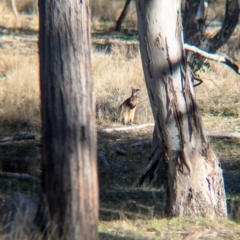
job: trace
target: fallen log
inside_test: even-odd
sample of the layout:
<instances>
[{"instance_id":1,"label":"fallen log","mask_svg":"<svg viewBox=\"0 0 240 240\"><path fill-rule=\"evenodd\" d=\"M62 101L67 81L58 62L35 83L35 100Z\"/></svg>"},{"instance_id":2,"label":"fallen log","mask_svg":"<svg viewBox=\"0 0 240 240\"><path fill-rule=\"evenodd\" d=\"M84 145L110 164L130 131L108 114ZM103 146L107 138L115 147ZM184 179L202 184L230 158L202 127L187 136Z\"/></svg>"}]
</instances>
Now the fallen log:
<instances>
[{"instance_id":1,"label":"fallen log","mask_svg":"<svg viewBox=\"0 0 240 240\"><path fill-rule=\"evenodd\" d=\"M146 123L148 124L144 124L133 126L119 127L113 128L109 128L101 129L100 131L109 133L115 131L128 131L140 129L148 127L154 127L154 123Z\"/></svg>"},{"instance_id":2,"label":"fallen log","mask_svg":"<svg viewBox=\"0 0 240 240\"><path fill-rule=\"evenodd\" d=\"M7 136L0 138L0 143L12 141L27 140L31 139L35 139L35 135L33 134L18 134L11 136Z\"/></svg>"},{"instance_id":3,"label":"fallen log","mask_svg":"<svg viewBox=\"0 0 240 240\"><path fill-rule=\"evenodd\" d=\"M146 123L148 124L144 124L133 126L127 126L123 127L107 128L101 129L98 131L110 133L115 131L120 132L125 132L140 129L148 127L154 127L154 123ZM235 133L221 132L209 132L206 134L210 137L215 138L235 138L240 139L240 133L234 132Z\"/></svg>"},{"instance_id":4,"label":"fallen log","mask_svg":"<svg viewBox=\"0 0 240 240\"><path fill-rule=\"evenodd\" d=\"M109 162L108 164L107 159L104 153L100 151L98 154L98 159L99 163L105 167L109 167Z\"/></svg>"},{"instance_id":5,"label":"fallen log","mask_svg":"<svg viewBox=\"0 0 240 240\"><path fill-rule=\"evenodd\" d=\"M16 173L4 172L0 172L0 177L3 178L13 178L21 180L27 180L25 181L40 183L40 182L41 181L36 178L28 174L22 173Z\"/></svg>"},{"instance_id":6,"label":"fallen log","mask_svg":"<svg viewBox=\"0 0 240 240\"><path fill-rule=\"evenodd\" d=\"M118 154L123 155L127 155L127 152L125 150L118 146L115 147L115 152Z\"/></svg>"},{"instance_id":7,"label":"fallen log","mask_svg":"<svg viewBox=\"0 0 240 240\"><path fill-rule=\"evenodd\" d=\"M240 139L240 133L236 133L235 131L235 133L221 132L210 132L208 133L209 137L222 139L224 138L231 139L233 138Z\"/></svg>"}]
</instances>

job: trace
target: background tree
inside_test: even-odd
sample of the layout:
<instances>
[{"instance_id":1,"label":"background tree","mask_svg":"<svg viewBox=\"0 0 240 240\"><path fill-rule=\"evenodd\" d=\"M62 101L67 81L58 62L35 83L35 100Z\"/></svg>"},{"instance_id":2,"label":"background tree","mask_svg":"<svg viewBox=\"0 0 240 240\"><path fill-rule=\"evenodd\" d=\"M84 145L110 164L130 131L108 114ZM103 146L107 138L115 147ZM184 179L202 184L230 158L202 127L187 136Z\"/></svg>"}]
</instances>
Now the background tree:
<instances>
[{"instance_id":1,"label":"background tree","mask_svg":"<svg viewBox=\"0 0 240 240\"><path fill-rule=\"evenodd\" d=\"M132 0L126 0L124 7L116 23L115 31L116 29L116 31L120 31L121 29L122 24L129 10L130 5L131 1Z\"/></svg>"},{"instance_id":2,"label":"background tree","mask_svg":"<svg viewBox=\"0 0 240 240\"><path fill-rule=\"evenodd\" d=\"M42 106L42 184L43 198L35 221L43 230L49 222L53 222L54 226L58 226L57 231L57 236L64 236L70 239L97 239L98 233L97 229L98 217L98 195L96 149L95 110L95 102L93 84L90 73L91 63L90 10L89 1L41 0L39 3L40 25L39 41L41 96Z\"/></svg>"},{"instance_id":3,"label":"background tree","mask_svg":"<svg viewBox=\"0 0 240 240\"><path fill-rule=\"evenodd\" d=\"M11 0L11 7L13 12L15 16L15 18L18 18L18 9L17 11L15 0Z\"/></svg>"},{"instance_id":4,"label":"background tree","mask_svg":"<svg viewBox=\"0 0 240 240\"><path fill-rule=\"evenodd\" d=\"M222 173L217 159L210 145L201 120L195 98L192 80L195 72L199 67L202 60L191 53L186 55L184 50L182 24L186 33L184 38L185 42L195 43L204 49L214 52L228 39L237 23L238 15L238 1L227 1L226 15L222 28L211 40L204 35L204 1L183 1L182 6L178 0L148 1L139 0L136 1L142 63L149 97L155 122L152 147L152 154L148 165L135 184L142 184L146 179L153 178L156 170L160 169L161 174L160 178L165 184L167 192L167 212L169 216L182 216L186 215L205 216L212 218L226 218L226 203Z\"/></svg>"}]
</instances>

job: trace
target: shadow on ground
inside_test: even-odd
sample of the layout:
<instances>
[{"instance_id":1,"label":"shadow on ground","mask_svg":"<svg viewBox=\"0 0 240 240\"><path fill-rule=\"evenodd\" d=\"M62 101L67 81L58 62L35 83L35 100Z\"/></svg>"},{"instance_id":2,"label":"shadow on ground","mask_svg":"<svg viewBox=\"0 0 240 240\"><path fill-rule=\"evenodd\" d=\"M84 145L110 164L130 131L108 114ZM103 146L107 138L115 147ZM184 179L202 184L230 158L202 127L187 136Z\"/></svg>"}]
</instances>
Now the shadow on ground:
<instances>
[{"instance_id":1,"label":"shadow on ground","mask_svg":"<svg viewBox=\"0 0 240 240\"><path fill-rule=\"evenodd\" d=\"M123 237L114 235L107 233L100 232L99 235L99 239L102 240L112 240L110 239L119 240L124 240L124 239L128 240L132 240L135 238Z\"/></svg>"},{"instance_id":2,"label":"shadow on ground","mask_svg":"<svg viewBox=\"0 0 240 240\"><path fill-rule=\"evenodd\" d=\"M109 221L119 219L143 219L160 218L164 217L165 200L166 198L164 191L156 188L132 188L132 184L145 166L149 156L151 148L150 144L135 145L136 142L144 142L149 143L152 136L152 128L139 131L132 131L128 133L98 133L98 151L103 153L107 164L103 165L99 163L100 202L100 220ZM28 140L9 142L0 145L0 171L14 171L30 174L39 179L41 174L40 163L40 152L41 146L38 138L37 140ZM237 155L231 156L221 156L220 160L222 165L225 184L228 201L227 205L230 219L240 222L240 202L238 197L240 193L240 172L239 168L240 154L240 150ZM16 191L36 197L39 193L40 185L36 183L31 183L21 180L0 178L0 206L5 196L14 191ZM225 146L235 150L239 149L239 141L228 142ZM224 149L222 148L215 150L220 154ZM213 146L219 143L214 140ZM118 152L120 148L124 152ZM20 163L22 159L24 164Z\"/></svg>"}]
</instances>

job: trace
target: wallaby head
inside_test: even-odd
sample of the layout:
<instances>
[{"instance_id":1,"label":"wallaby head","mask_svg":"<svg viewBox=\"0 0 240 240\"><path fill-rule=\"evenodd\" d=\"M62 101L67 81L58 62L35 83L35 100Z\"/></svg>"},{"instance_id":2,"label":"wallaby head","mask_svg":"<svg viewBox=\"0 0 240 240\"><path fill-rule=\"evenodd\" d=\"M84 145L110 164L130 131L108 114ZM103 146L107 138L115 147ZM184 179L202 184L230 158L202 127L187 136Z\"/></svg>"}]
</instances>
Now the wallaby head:
<instances>
[{"instance_id":1,"label":"wallaby head","mask_svg":"<svg viewBox=\"0 0 240 240\"><path fill-rule=\"evenodd\" d=\"M140 89L138 89L131 87L132 89L132 96L135 96L136 95L139 90L140 92Z\"/></svg>"}]
</instances>

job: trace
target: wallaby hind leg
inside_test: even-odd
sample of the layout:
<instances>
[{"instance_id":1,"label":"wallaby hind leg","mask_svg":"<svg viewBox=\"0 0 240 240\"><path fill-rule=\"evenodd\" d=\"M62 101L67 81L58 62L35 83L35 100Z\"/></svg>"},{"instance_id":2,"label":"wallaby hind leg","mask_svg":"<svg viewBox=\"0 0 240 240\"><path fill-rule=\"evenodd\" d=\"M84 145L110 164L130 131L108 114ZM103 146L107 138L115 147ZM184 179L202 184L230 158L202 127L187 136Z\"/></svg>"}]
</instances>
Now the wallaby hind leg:
<instances>
[{"instance_id":1,"label":"wallaby hind leg","mask_svg":"<svg viewBox=\"0 0 240 240\"><path fill-rule=\"evenodd\" d=\"M132 124L134 119L135 114L135 110L137 109L132 109L129 113L129 120L130 124Z\"/></svg>"},{"instance_id":2,"label":"wallaby hind leg","mask_svg":"<svg viewBox=\"0 0 240 240\"><path fill-rule=\"evenodd\" d=\"M123 119L122 123L125 125L128 123L129 119L128 120L128 115L125 113L123 117Z\"/></svg>"}]
</instances>

